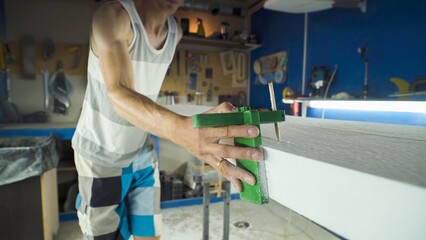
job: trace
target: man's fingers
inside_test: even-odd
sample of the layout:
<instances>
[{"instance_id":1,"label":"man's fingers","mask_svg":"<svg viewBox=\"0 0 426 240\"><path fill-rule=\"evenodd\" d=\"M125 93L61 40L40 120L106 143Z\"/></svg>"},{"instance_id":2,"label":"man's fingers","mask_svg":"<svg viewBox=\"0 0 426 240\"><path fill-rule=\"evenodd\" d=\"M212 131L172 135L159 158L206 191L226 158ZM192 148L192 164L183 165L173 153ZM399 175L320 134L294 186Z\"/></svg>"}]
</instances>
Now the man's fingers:
<instances>
[{"instance_id":1,"label":"man's fingers","mask_svg":"<svg viewBox=\"0 0 426 240\"><path fill-rule=\"evenodd\" d=\"M242 190L242 185L239 179L231 177L226 178L231 182L232 186L233 184L234 186L238 192L242 192L243 188Z\"/></svg>"},{"instance_id":2,"label":"man's fingers","mask_svg":"<svg viewBox=\"0 0 426 240\"><path fill-rule=\"evenodd\" d=\"M221 160L217 161L219 166L214 166L223 174L221 175L227 176L234 177L248 183L249 184L254 185L256 181L254 176L250 173L238 167L226 160L221 162L222 158Z\"/></svg>"},{"instance_id":3,"label":"man's fingers","mask_svg":"<svg viewBox=\"0 0 426 240\"><path fill-rule=\"evenodd\" d=\"M221 113L234 112L236 111L236 107L234 106L229 102L224 102L219 105L206 112L207 113Z\"/></svg>"},{"instance_id":4,"label":"man's fingers","mask_svg":"<svg viewBox=\"0 0 426 240\"><path fill-rule=\"evenodd\" d=\"M258 136L259 134L259 130L256 126L248 125L228 125L230 126L225 126L210 128L205 128L201 131L204 131L205 136L209 136L211 138L223 139L224 138L233 138L237 137L246 138L254 138Z\"/></svg>"},{"instance_id":5,"label":"man's fingers","mask_svg":"<svg viewBox=\"0 0 426 240\"><path fill-rule=\"evenodd\" d=\"M263 160L263 151L259 149L255 148L245 147L238 147L230 145L222 144L208 144L210 145L206 145L204 150L210 154L211 154L218 157L225 158L231 158L242 159L253 160L258 161Z\"/></svg>"},{"instance_id":6,"label":"man's fingers","mask_svg":"<svg viewBox=\"0 0 426 240\"><path fill-rule=\"evenodd\" d=\"M227 160L223 158L214 157L211 155L204 155L203 159L210 165L213 167L231 182L239 193L243 190L242 187L241 181L243 181L249 184L253 185L257 182L256 181L255 177L249 172L240 168Z\"/></svg>"}]
</instances>

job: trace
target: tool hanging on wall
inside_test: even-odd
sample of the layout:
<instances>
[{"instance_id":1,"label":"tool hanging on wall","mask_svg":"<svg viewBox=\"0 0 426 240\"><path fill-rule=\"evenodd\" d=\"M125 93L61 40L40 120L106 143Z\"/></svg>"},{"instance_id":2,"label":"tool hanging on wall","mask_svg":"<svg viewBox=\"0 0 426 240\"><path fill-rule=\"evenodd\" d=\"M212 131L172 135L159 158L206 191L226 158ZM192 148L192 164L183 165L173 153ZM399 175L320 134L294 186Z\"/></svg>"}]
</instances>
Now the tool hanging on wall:
<instances>
[{"instance_id":1,"label":"tool hanging on wall","mask_svg":"<svg viewBox=\"0 0 426 240\"><path fill-rule=\"evenodd\" d=\"M72 91L72 86L69 80L66 78L63 63L60 59L57 63L57 69L51 77L49 85L49 89L54 98L54 106L53 111L54 113L67 114L70 106L70 102L69 97Z\"/></svg>"},{"instance_id":2,"label":"tool hanging on wall","mask_svg":"<svg viewBox=\"0 0 426 240\"><path fill-rule=\"evenodd\" d=\"M247 65L247 58L245 53L241 52L240 51L237 55L237 80L238 82L242 82L246 80L247 71L246 67Z\"/></svg>"},{"instance_id":3,"label":"tool hanging on wall","mask_svg":"<svg viewBox=\"0 0 426 240\"><path fill-rule=\"evenodd\" d=\"M209 83L209 87L208 87L206 100L207 102L211 102L212 101L212 97L213 89L212 83Z\"/></svg>"},{"instance_id":4,"label":"tool hanging on wall","mask_svg":"<svg viewBox=\"0 0 426 240\"><path fill-rule=\"evenodd\" d=\"M234 53L233 51L225 51L227 52L223 52L219 53L220 60L223 72L223 75L227 76L227 75L235 73L237 71L235 58Z\"/></svg>"},{"instance_id":5,"label":"tool hanging on wall","mask_svg":"<svg viewBox=\"0 0 426 240\"><path fill-rule=\"evenodd\" d=\"M236 71L232 76L232 87L242 88L247 86L247 58L246 54L242 52L238 52L237 54L236 52Z\"/></svg>"},{"instance_id":6,"label":"tool hanging on wall","mask_svg":"<svg viewBox=\"0 0 426 240\"><path fill-rule=\"evenodd\" d=\"M12 53L7 42L1 41L0 41L1 43L3 60L4 62L1 68L1 69L5 69L7 65L13 63L16 59L14 55Z\"/></svg>"},{"instance_id":7,"label":"tool hanging on wall","mask_svg":"<svg viewBox=\"0 0 426 240\"><path fill-rule=\"evenodd\" d=\"M238 104L239 108L241 106L246 106L247 104L247 96L245 92L243 91L241 91L237 94L238 98Z\"/></svg>"},{"instance_id":8,"label":"tool hanging on wall","mask_svg":"<svg viewBox=\"0 0 426 240\"><path fill-rule=\"evenodd\" d=\"M35 68L36 70L35 63L35 59L36 55L35 50L35 41L33 37L29 36L24 36L21 41L22 47L22 77L25 79L31 79L35 80L36 79Z\"/></svg>"},{"instance_id":9,"label":"tool hanging on wall","mask_svg":"<svg viewBox=\"0 0 426 240\"><path fill-rule=\"evenodd\" d=\"M45 111L48 112L49 108L49 98L50 100L49 93L49 71L46 69L44 69L40 72L42 72L43 80L44 99Z\"/></svg>"},{"instance_id":10,"label":"tool hanging on wall","mask_svg":"<svg viewBox=\"0 0 426 240\"><path fill-rule=\"evenodd\" d=\"M78 68L80 64L81 54L81 47L79 46L74 46L69 48L68 47L68 51L73 53L75 54L74 59L74 63L72 67L72 69L76 69Z\"/></svg>"},{"instance_id":11,"label":"tool hanging on wall","mask_svg":"<svg viewBox=\"0 0 426 240\"><path fill-rule=\"evenodd\" d=\"M56 48L54 42L50 39L46 39L44 43L43 50L43 60L46 61L50 60L54 55L56 51Z\"/></svg>"},{"instance_id":12,"label":"tool hanging on wall","mask_svg":"<svg viewBox=\"0 0 426 240\"><path fill-rule=\"evenodd\" d=\"M207 54L197 52L187 51L186 60L187 70L189 70L191 72L200 72L202 69L208 62L208 58Z\"/></svg>"},{"instance_id":13,"label":"tool hanging on wall","mask_svg":"<svg viewBox=\"0 0 426 240\"><path fill-rule=\"evenodd\" d=\"M212 79L213 77L213 68L209 67L206 67L205 70L205 78L208 79Z\"/></svg>"},{"instance_id":14,"label":"tool hanging on wall","mask_svg":"<svg viewBox=\"0 0 426 240\"><path fill-rule=\"evenodd\" d=\"M197 73L195 73L191 72L188 80L188 84L187 89L194 90L198 89L197 88Z\"/></svg>"}]
</instances>

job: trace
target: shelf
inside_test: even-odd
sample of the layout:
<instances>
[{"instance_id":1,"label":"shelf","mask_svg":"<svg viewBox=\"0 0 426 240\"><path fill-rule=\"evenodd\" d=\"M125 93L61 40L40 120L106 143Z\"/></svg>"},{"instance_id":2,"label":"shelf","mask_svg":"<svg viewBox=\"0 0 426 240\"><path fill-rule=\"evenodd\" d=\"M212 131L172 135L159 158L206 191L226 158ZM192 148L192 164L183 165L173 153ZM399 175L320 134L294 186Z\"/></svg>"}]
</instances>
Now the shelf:
<instances>
[{"instance_id":1,"label":"shelf","mask_svg":"<svg viewBox=\"0 0 426 240\"><path fill-rule=\"evenodd\" d=\"M187 36L183 36L179 44L178 43L178 48L196 50L202 50L219 51L233 49L246 50L250 51L260 47L260 44L246 43L239 42L235 41L215 39L200 38L196 37Z\"/></svg>"},{"instance_id":2,"label":"shelf","mask_svg":"<svg viewBox=\"0 0 426 240\"><path fill-rule=\"evenodd\" d=\"M250 9L257 4L261 4L263 6L263 0L210 0L196 1L192 0L192 1L186 0L178 10L189 11L196 11L223 16L227 16L244 18L250 15Z\"/></svg>"}]
</instances>

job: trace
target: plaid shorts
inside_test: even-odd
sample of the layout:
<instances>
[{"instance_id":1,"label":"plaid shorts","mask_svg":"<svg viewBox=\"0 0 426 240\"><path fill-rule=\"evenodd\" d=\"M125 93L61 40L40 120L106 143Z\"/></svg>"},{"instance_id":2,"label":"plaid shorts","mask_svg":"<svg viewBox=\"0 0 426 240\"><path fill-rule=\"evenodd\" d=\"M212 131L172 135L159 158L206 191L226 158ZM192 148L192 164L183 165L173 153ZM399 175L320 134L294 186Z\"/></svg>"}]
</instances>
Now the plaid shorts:
<instances>
[{"instance_id":1,"label":"plaid shorts","mask_svg":"<svg viewBox=\"0 0 426 240\"><path fill-rule=\"evenodd\" d=\"M138 153L131 165L125 168L113 168L96 165L91 161L75 152L75 162L79 177L79 194L76 201L77 213L80 227L86 240L128 240L131 236L146 237L152 237L159 236L162 222L160 210L160 188L159 173L157 165L157 157L152 145L148 145Z\"/></svg>"}]
</instances>

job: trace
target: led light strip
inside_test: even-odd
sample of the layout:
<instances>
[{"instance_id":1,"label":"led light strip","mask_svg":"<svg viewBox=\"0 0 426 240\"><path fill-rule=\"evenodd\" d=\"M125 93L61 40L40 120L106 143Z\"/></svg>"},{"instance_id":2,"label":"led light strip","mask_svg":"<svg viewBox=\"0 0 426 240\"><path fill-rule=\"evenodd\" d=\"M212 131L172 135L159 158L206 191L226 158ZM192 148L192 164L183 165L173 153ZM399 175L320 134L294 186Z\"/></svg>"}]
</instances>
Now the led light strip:
<instances>
[{"instance_id":1,"label":"led light strip","mask_svg":"<svg viewBox=\"0 0 426 240\"><path fill-rule=\"evenodd\" d=\"M426 101L347 101L333 100L329 101L325 100L313 100L309 102L309 107L314 108L334 109L351 110L374 111L400 112L422 113L426 113Z\"/></svg>"}]
</instances>

